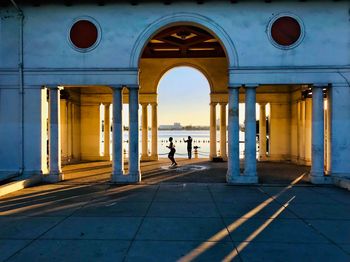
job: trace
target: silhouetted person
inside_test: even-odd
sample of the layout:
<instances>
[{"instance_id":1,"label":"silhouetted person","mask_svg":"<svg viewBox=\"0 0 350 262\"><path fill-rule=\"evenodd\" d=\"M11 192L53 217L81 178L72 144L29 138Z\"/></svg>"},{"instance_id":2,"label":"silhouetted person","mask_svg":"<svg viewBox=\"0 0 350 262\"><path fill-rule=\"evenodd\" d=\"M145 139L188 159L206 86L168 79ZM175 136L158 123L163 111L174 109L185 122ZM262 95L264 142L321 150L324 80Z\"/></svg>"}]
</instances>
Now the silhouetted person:
<instances>
[{"instance_id":1,"label":"silhouetted person","mask_svg":"<svg viewBox=\"0 0 350 262\"><path fill-rule=\"evenodd\" d=\"M187 140L183 139L185 140L183 141L187 143L187 145L188 159L191 159L192 155L192 140L191 135L190 137L189 135Z\"/></svg>"},{"instance_id":2,"label":"silhouetted person","mask_svg":"<svg viewBox=\"0 0 350 262\"><path fill-rule=\"evenodd\" d=\"M177 166L177 164L174 157L175 151L176 153L175 147L172 141L173 141L173 138L171 137L169 137L169 146L167 146L170 150L169 155L168 153L168 158L170 159L172 163L171 166Z\"/></svg>"}]
</instances>

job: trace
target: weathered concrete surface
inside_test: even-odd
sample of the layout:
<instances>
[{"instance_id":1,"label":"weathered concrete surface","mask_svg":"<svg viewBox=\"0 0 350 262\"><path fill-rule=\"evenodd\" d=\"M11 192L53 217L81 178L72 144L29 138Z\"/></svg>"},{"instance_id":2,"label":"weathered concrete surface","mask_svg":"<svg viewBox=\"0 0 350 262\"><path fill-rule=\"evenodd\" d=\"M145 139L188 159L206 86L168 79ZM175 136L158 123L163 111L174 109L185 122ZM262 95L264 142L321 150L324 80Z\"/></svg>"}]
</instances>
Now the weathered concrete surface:
<instances>
[{"instance_id":1,"label":"weathered concrete surface","mask_svg":"<svg viewBox=\"0 0 350 262\"><path fill-rule=\"evenodd\" d=\"M169 168L170 160L162 158L158 161L141 162L142 183L150 184L167 183L226 183L227 162L221 162L217 163L211 162L206 159L177 159L179 166L176 168ZM90 163L84 163L65 166L63 169L65 179L64 183L79 183L77 184L85 183L108 182L112 171L110 162L94 162ZM303 174L309 171L309 167L297 165L289 163L280 163L258 162L257 164L259 183L268 184L288 184ZM128 173L128 165L125 161L124 166L125 173ZM307 183L307 178L305 175L300 182ZM241 173L245 165L241 161Z\"/></svg>"},{"instance_id":2,"label":"weathered concrete surface","mask_svg":"<svg viewBox=\"0 0 350 262\"><path fill-rule=\"evenodd\" d=\"M121 185L117 186L102 182L76 183L67 181L58 184L42 185L25 189L0 198L0 261L24 261L29 257L34 261L169 261L184 260L219 261L224 259L238 261L321 261L330 258L334 261L350 261L350 193L344 189L328 186L317 186L302 184L287 186L276 185L272 186L231 186L221 183L186 183Z\"/></svg>"}]
</instances>

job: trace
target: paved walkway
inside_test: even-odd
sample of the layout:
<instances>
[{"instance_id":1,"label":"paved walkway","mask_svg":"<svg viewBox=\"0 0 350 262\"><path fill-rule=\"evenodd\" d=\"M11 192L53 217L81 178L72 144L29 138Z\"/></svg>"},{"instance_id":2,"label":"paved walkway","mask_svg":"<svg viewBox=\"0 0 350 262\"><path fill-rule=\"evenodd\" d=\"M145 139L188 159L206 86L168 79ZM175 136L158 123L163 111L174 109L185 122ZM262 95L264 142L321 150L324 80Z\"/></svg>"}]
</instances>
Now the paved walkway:
<instances>
[{"instance_id":1,"label":"paved walkway","mask_svg":"<svg viewBox=\"0 0 350 262\"><path fill-rule=\"evenodd\" d=\"M178 164L178 168L169 168L169 160L164 158L157 161L141 162L142 179L142 183L150 184L167 183L226 183L227 162L212 162L207 159L177 159ZM65 166L63 170L65 177L65 183L85 183L108 182L110 179L110 175L112 170L111 166L111 162L91 162L89 163L83 163ZM309 172L309 167L292 164L287 162L285 163L258 162L257 168L259 180L259 183L266 184L288 184L305 172ZM300 183L307 183L306 175ZM243 173L243 160L240 167ZM127 174L127 162L125 166Z\"/></svg>"},{"instance_id":2,"label":"paved walkway","mask_svg":"<svg viewBox=\"0 0 350 262\"><path fill-rule=\"evenodd\" d=\"M230 186L220 183L199 184L195 183L149 184L116 186L101 181L85 183L70 182L32 187L0 198L0 261L174 261L309 261L350 261L350 192L334 187L319 187L300 183L303 179L299 177L289 186Z\"/></svg>"}]
</instances>

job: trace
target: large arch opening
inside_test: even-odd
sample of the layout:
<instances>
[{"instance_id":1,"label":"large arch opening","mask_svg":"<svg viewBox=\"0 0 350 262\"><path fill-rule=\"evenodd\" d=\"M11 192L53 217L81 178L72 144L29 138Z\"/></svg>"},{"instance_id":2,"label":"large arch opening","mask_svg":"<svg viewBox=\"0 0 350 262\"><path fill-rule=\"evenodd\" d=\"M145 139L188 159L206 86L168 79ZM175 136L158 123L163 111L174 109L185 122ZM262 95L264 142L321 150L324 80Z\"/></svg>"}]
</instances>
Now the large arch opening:
<instances>
[{"instance_id":1,"label":"large arch opening","mask_svg":"<svg viewBox=\"0 0 350 262\"><path fill-rule=\"evenodd\" d=\"M162 134L164 128L184 129L181 131L195 131L195 129L205 129L200 137L193 138L193 145L201 148L202 157L213 159L219 157L225 161L227 154L226 137L227 110L228 62L225 49L218 38L201 26L197 26L192 23L169 25L153 34L144 47L139 64L140 74L139 78L140 88L140 101L143 113L148 114L147 104L153 104L152 110L158 110L150 115L157 114L157 119L151 118L151 134L150 143L142 142L142 160L157 159L161 156L165 155L164 148L167 139ZM224 135L216 135L217 111L221 105L222 114L218 117ZM196 78L195 72L200 77L204 88L194 89L192 77ZM185 154L183 140L176 139L179 149L179 154ZM143 125L142 132L142 140L148 139L148 126ZM168 77L172 78L166 85L170 85L172 89L162 88L162 84L167 81ZM169 108L174 104L173 100L178 101L172 109L167 110L163 105ZM148 117L144 116L140 123L147 121ZM182 69L189 68L186 74ZM203 108L198 108L197 104L201 104ZM168 94L163 97L162 92ZM169 113L166 117L163 112ZM175 107L182 109L176 111ZM187 108L187 113L182 110ZM198 122L201 118L203 122ZM192 117L197 123L193 122ZM180 129L175 131L179 133Z\"/></svg>"},{"instance_id":2,"label":"large arch opening","mask_svg":"<svg viewBox=\"0 0 350 262\"><path fill-rule=\"evenodd\" d=\"M164 73L158 84L158 107L159 111L158 116L159 125L158 138L158 147L159 157L166 157L169 150L165 147L168 145L168 138L173 136L176 147L176 155L181 158L188 157L187 142L189 135L192 139L192 147L196 149L193 153L193 158L209 158L209 152L210 148L209 143L209 113L210 93L210 84L205 76L199 69L186 65L173 68Z\"/></svg>"},{"instance_id":3,"label":"large arch opening","mask_svg":"<svg viewBox=\"0 0 350 262\"><path fill-rule=\"evenodd\" d=\"M158 160L167 168L171 162L167 159L169 150L167 146L169 137L173 137L176 148L176 158L180 160L179 167L189 166L198 171L196 164L215 159L226 160L227 156L227 102L228 71L229 63L226 50L219 38L203 26L192 22L185 23L181 22L176 22L161 27L153 32L143 46L139 61L139 91L140 103L142 108L141 119L142 130L141 135L141 163L150 160ZM186 140L188 136L192 137L191 159L189 159ZM220 182L225 182L225 170L220 175ZM149 179L145 171L142 175L144 180ZM186 178L178 176L179 181ZM194 182L201 182L194 178Z\"/></svg>"}]
</instances>

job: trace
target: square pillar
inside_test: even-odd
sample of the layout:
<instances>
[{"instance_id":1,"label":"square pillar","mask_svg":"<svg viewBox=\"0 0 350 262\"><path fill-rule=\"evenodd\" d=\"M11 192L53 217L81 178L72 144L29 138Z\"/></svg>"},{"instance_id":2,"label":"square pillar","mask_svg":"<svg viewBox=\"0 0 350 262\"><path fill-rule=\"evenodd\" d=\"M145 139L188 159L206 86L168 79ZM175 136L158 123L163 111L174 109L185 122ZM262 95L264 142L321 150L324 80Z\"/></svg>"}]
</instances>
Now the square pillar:
<instances>
[{"instance_id":1,"label":"square pillar","mask_svg":"<svg viewBox=\"0 0 350 262\"><path fill-rule=\"evenodd\" d=\"M227 159L226 146L226 132L227 128L226 123L226 103L220 103L220 154L224 161L225 160Z\"/></svg>"},{"instance_id":2,"label":"square pillar","mask_svg":"<svg viewBox=\"0 0 350 262\"><path fill-rule=\"evenodd\" d=\"M330 182L325 178L324 168L324 107L323 90L323 86L315 86L315 84L312 88L312 164L310 174L310 181L315 184L322 184Z\"/></svg>"},{"instance_id":3,"label":"square pillar","mask_svg":"<svg viewBox=\"0 0 350 262\"><path fill-rule=\"evenodd\" d=\"M149 159L148 150L148 103L143 103L142 105L141 103L142 111L142 149L141 160L147 160Z\"/></svg>"},{"instance_id":4,"label":"square pillar","mask_svg":"<svg viewBox=\"0 0 350 262\"><path fill-rule=\"evenodd\" d=\"M306 98L305 101L305 125L304 142L305 162L306 165L311 165L311 161L312 155L311 157L311 152L312 128L312 99L310 98Z\"/></svg>"},{"instance_id":5,"label":"square pillar","mask_svg":"<svg viewBox=\"0 0 350 262\"><path fill-rule=\"evenodd\" d=\"M106 103L105 105L104 103L104 156L107 161L110 161L110 103Z\"/></svg>"},{"instance_id":6,"label":"square pillar","mask_svg":"<svg viewBox=\"0 0 350 262\"><path fill-rule=\"evenodd\" d=\"M228 116L228 168L226 178L227 183L231 184L240 183L241 179L240 169L239 148L239 90L240 86L229 86L229 93Z\"/></svg>"},{"instance_id":7,"label":"square pillar","mask_svg":"<svg viewBox=\"0 0 350 262\"><path fill-rule=\"evenodd\" d=\"M157 112L157 103L153 103L151 104L152 114L152 140L151 155L151 159L154 160L158 160L158 131Z\"/></svg>"},{"instance_id":8,"label":"square pillar","mask_svg":"<svg viewBox=\"0 0 350 262\"><path fill-rule=\"evenodd\" d=\"M245 147L244 170L244 176L247 183L257 183L258 181L257 173L256 154L256 108L255 110L256 104L256 86L245 86Z\"/></svg>"},{"instance_id":9,"label":"square pillar","mask_svg":"<svg viewBox=\"0 0 350 262\"><path fill-rule=\"evenodd\" d=\"M213 158L217 157L217 150L216 145L217 141L216 136L216 103L212 103L214 102L210 103L210 160L213 160Z\"/></svg>"},{"instance_id":10,"label":"square pillar","mask_svg":"<svg viewBox=\"0 0 350 262\"><path fill-rule=\"evenodd\" d=\"M329 86L327 92L327 108L326 112L327 116L327 120L326 127L327 125L326 134L326 149L327 147L326 154L326 174L329 175L332 173L332 103L333 103L332 99L332 95L331 88L333 88Z\"/></svg>"},{"instance_id":11,"label":"square pillar","mask_svg":"<svg viewBox=\"0 0 350 262\"><path fill-rule=\"evenodd\" d=\"M67 157L68 157L67 161L70 162L72 161L73 155L72 157L73 145L73 134L72 123L73 119L72 108L72 102L68 100L67 111Z\"/></svg>"},{"instance_id":12,"label":"square pillar","mask_svg":"<svg viewBox=\"0 0 350 262\"><path fill-rule=\"evenodd\" d=\"M61 155L61 160L64 165L68 164L68 101L63 95L59 102L60 104L60 137Z\"/></svg>"},{"instance_id":13,"label":"square pillar","mask_svg":"<svg viewBox=\"0 0 350 262\"><path fill-rule=\"evenodd\" d=\"M300 105L300 119L299 124L300 122L299 131L299 135L300 133L299 140L299 164L305 165L305 127L306 109L306 104L305 100L301 100Z\"/></svg>"},{"instance_id":14,"label":"square pillar","mask_svg":"<svg viewBox=\"0 0 350 262\"><path fill-rule=\"evenodd\" d=\"M301 112L301 103L300 99L297 103L297 117L296 115L297 121L297 128L296 147L296 163L299 164L300 164L300 151L301 142L300 144L301 136L301 116L300 118Z\"/></svg>"},{"instance_id":15,"label":"square pillar","mask_svg":"<svg viewBox=\"0 0 350 262\"><path fill-rule=\"evenodd\" d=\"M259 107L260 107L259 126L259 161L264 161L267 159L266 154L267 150L266 152L266 103L260 103Z\"/></svg>"},{"instance_id":16,"label":"square pillar","mask_svg":"<svg viewBox=\"0 0 350 262\"><path fill-rule=\"evenodd\" d=\"M129 87L129 167L128 182L140 182L141 180L140 164L139 149L139 119L138 115L139 103L139 86L133 86Z\"/></svg>"},{"instance_id":17,"label":"square pillar","mask_svg":"<svg viewBox=\"0 0 350 262\"><path fill-rule=\"evenodd\" d=\"M60 88L57 87L49 89L49 174L43 178L48 182L55 183L63 180L64 178L61 168L61 154L60 131Z\"/></svg>"},{"instance_id":18,"label":"square pillar","mask_svg":"<svg viewBox=\"0 0 350 262\"><path fill-rule=\"evenodd\" d=\"M123 88L120 86L112 88L113 92L113 102L112 106L113 110L112 117L112 125L113 129L112 136L112 171L111 182L116 183L121 183L125 182L124 175L124 171L123 164L124 166L123 157L123 137L122 114L122 92Z\"/></svg>"}]
</instances>

